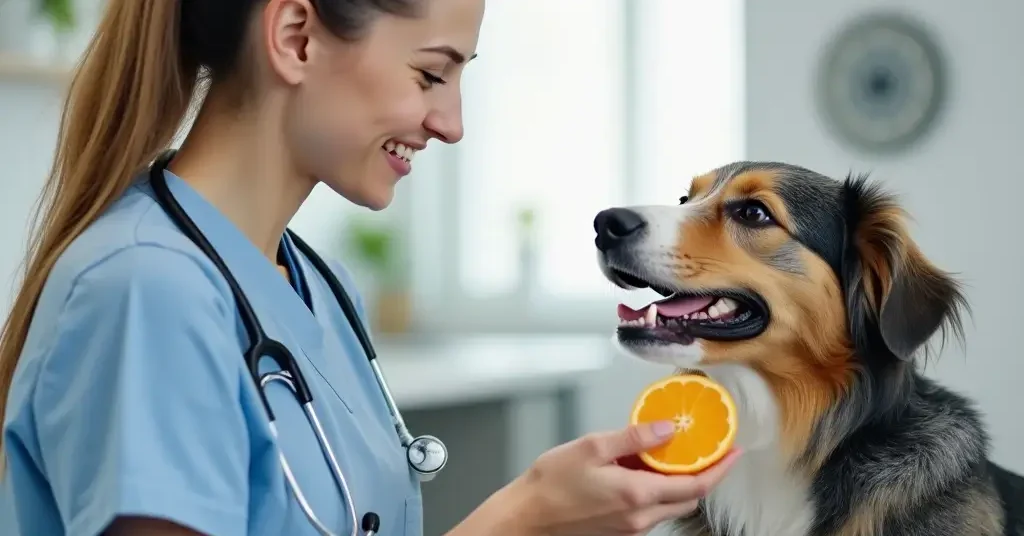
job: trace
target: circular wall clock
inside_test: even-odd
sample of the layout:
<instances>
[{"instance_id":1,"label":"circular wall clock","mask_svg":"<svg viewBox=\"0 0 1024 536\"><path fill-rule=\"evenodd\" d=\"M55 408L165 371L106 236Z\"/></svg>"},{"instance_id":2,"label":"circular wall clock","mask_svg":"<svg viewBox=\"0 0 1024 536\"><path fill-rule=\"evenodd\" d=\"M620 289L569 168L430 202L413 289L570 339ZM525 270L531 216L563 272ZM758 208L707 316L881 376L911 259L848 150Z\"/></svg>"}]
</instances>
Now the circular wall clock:
<instances>
[{"instance_id":1,"label":"circular wall clock","mask_svg":"<svg viewBox=\"0 0 1024 536\"><path fill-rule=\"evenodd\" d=\"M847 143L862 151L877 153L890 153L906 148L921 139L934 125L946 97L946 75L941 50L921 26L902 16L890 14L875 14L857 19L841 31L826 49L819 66L819 106L823 116L833 131Z\"/></svg>"}]
</instances>

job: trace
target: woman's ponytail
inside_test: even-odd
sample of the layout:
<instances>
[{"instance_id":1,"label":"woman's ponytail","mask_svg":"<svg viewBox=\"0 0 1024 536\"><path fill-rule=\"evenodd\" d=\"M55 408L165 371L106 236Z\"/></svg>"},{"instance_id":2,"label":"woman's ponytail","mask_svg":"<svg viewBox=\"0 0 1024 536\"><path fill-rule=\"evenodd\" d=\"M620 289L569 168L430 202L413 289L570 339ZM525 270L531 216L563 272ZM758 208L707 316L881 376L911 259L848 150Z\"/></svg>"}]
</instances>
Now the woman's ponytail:
<instances>
[{"instance_id":1,"label":"woman's ponytail","mask_svg":"<svg viewBox=\"0 0 1024 536\"><path fill-rule=\"evenodd\" d=\"M187 67L180 54L180 26L181 0L108 0L105 13L72 79L62 113L54 161L34 219L24 276L0 337L0 424L4 421L12 379L28 333L37 302L53 266L68 246L129 188L134 176L170 145L187 112L197 74L196 69ZM0 477L4 467L3 440L0 436Z\"/></svg>"}]
</instances>

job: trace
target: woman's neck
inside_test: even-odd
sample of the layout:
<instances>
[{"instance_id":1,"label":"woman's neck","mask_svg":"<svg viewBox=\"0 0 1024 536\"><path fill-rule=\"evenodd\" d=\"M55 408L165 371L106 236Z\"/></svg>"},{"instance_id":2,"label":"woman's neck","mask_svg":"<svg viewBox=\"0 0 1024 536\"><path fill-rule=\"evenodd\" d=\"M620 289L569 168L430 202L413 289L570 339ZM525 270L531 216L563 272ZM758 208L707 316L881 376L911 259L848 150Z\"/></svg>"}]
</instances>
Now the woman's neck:
<instances>
[{"instance_id":1,"label":"woman's neck","mask_svg":"<svg viewBox=\"0 0 1024 536\"><path fill-rule=\"evenodd\" d=\"M280 241L286 227L317 182L297 172L287 154L278 119L270 106L258 113L218 112L216 103L208 100L169 169L185 181L240 229L272 262L276 264Z\"/></svg>"}]
</instances>

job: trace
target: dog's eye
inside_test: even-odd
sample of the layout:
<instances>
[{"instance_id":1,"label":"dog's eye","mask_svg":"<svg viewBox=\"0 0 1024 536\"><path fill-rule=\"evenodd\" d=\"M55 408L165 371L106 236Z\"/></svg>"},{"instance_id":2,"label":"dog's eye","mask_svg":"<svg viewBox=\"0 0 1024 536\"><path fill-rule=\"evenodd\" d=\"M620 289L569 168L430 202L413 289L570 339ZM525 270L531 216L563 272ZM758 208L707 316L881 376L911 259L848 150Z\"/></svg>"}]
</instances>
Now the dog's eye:
<instances>
[{"instance_id":1,"label":"dog's eye","mask_svg":"<svg viewBox=\"0 0 1024 536\"><path fill-rule=\"evenodd\" d=\"M735 219L741 223L752 226L763 226L773 224L773 219L769 211L764 204L758 201L749 200L735 204L732 208L732 214Z\"/></svg>"},{"instance_id":2,"label":"dog's eye","mask_svg":"<svg viewBox=\"0 0 1024 536\"><path fill-rule=\"evenodd\" d=\"M687 195L686 197L685 195L679 198L679 203L680 205L685 204L688 200L689 199Z\"/></svg>"}]
</instances>

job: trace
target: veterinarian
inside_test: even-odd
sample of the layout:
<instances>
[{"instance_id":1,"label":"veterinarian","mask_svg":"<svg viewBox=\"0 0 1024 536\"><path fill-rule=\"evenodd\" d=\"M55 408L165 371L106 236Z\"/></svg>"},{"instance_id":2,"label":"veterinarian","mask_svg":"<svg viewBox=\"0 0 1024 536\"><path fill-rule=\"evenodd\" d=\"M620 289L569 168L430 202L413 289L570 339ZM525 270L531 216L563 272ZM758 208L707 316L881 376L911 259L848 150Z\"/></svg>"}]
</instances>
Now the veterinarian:
<instances>
[{"instance_id":1,"label":"veterinarian","mask_svg":"<svg viewBox=\"0 0 1024 536\"><path fill-rule=\"evenodd\" d=\"M0 495L0 532L6 536L183 535L420 535L423 529L420 483L442 469L448 453L439 439L409 434L394 407L362 326L362 305L346 270L323 260L285 227L318 181L357 204L377 211L389 205L395 185L430 139L456 144L462 137L460 77L474 56L484 8L484 0L111 0L71 84L44 207L26 271L0 342L0 394L5 467ZM642 534L660 521L686 515L721 478L735 457L699 476L670 477L624 468L615 461L662 443L672 431L669 422L647 427L590 435L546 452L526 473L488 499L449 533L455 535ZM197 72L210 81L195 122L178 152L168 151L197 86Z\"/></svg>"}]
</instances>

